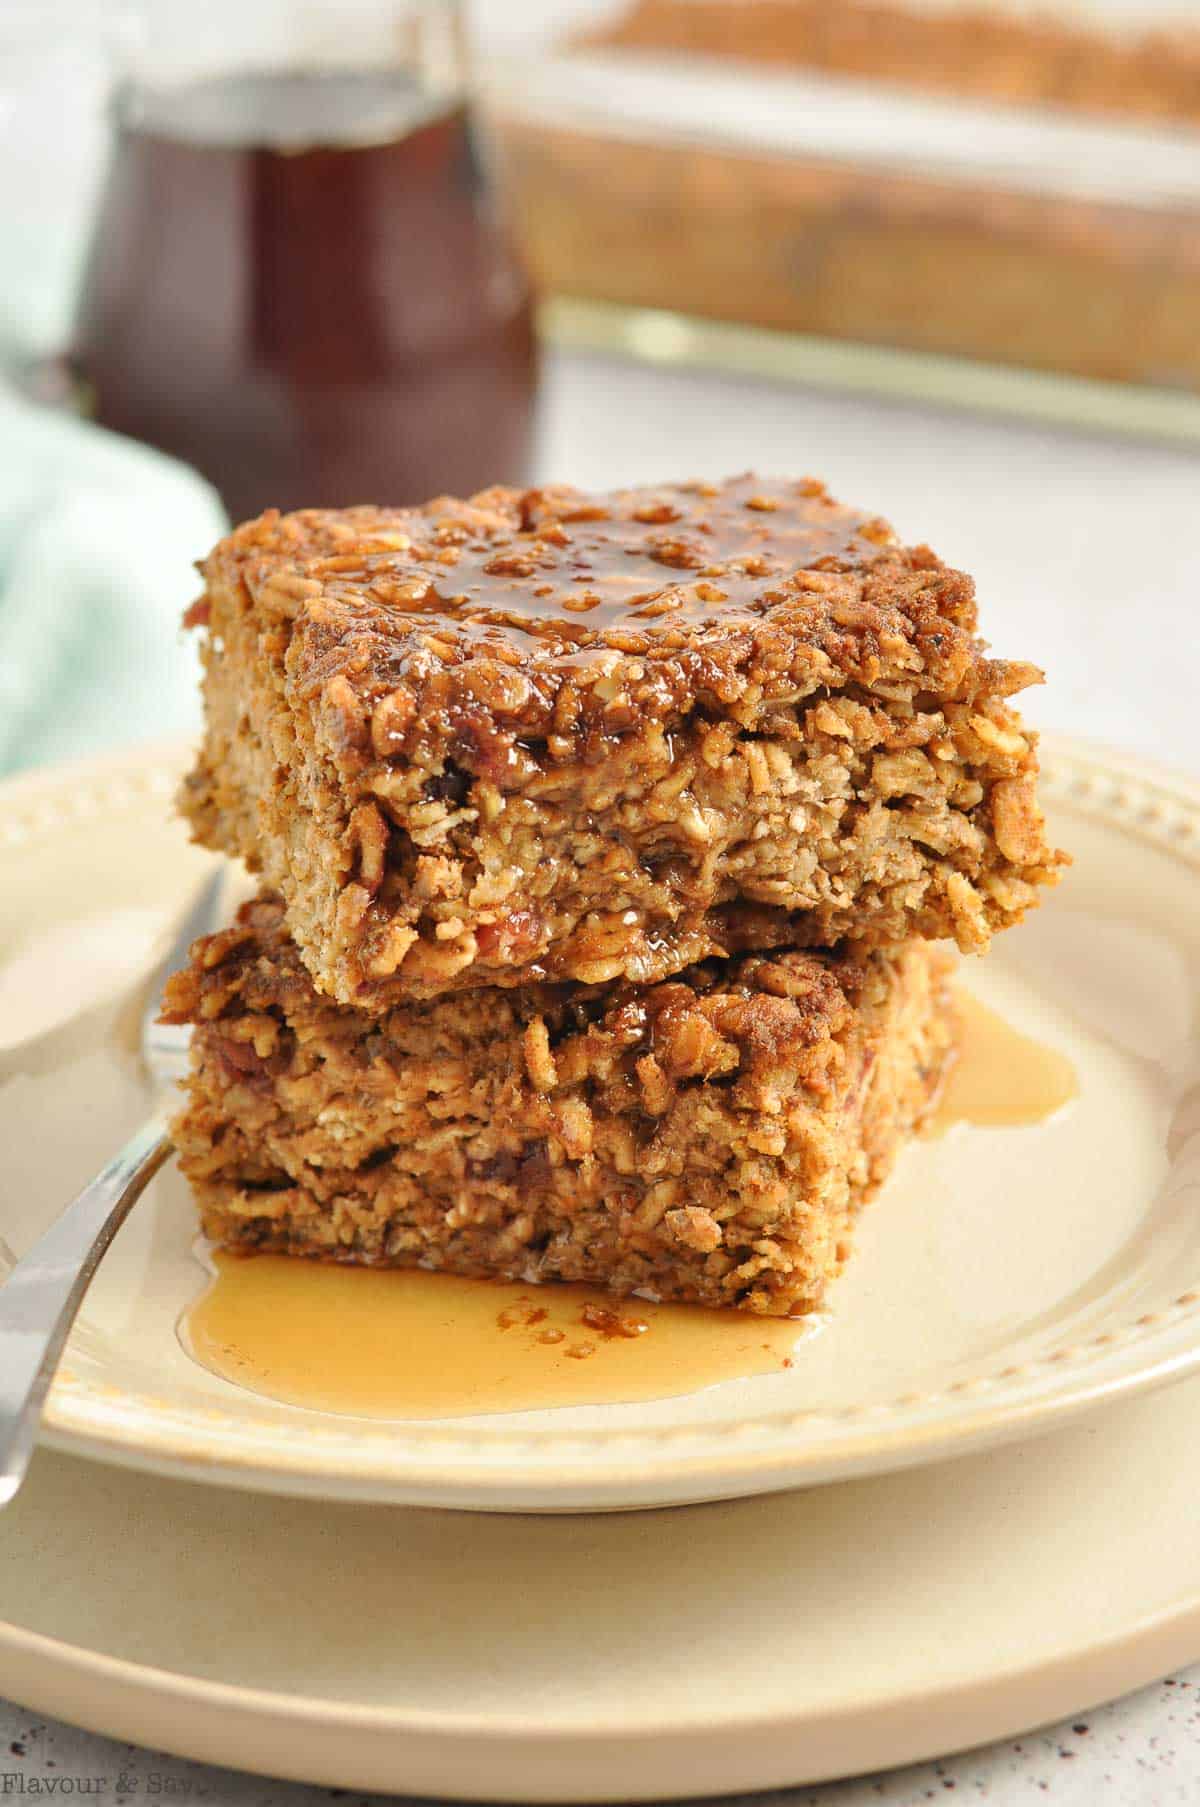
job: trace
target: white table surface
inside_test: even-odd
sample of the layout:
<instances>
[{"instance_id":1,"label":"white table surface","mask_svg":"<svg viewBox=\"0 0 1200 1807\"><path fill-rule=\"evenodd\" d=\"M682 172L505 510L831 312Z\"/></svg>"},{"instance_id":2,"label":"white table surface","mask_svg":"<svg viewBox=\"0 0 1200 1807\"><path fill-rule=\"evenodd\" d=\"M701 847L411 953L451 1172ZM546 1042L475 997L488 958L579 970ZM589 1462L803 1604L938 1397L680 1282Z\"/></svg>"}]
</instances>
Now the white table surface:
<instances>
[{"instance_id":1,"label":"white table surface","mask_svg":"<svg viewBox=\"0 0 1200 1807\"><path fill-rule=\"evenodd\" d=\"M925 540L977 578L986 632L999 653L1037 660L1048 670L1048 687L1026 699L1026 714L1047 728L1091 736L1194 772L1200 769L1197 717L1200 650L1200 455L685 372L641 369L605 359L556 356L548 364L541 456L543 474L590 486L740 471L821 474L836 493L889 515L906 538ZM890 1775L757 1798L808 1807L908 1806L949 1796L1004 1806L1047 1799L1064 1807L1159 1807L1200 1800L1200 1667L1074 1721L1006 1744ZM87 1797L100 1803L184 1798L243 1807L296 1807L341 1797L334 1791L277 1783L182 1762L40 1720L0 1701L0 1797L84 1793L79 1784L97 1778Z\"/></svg>"}]
</instances>

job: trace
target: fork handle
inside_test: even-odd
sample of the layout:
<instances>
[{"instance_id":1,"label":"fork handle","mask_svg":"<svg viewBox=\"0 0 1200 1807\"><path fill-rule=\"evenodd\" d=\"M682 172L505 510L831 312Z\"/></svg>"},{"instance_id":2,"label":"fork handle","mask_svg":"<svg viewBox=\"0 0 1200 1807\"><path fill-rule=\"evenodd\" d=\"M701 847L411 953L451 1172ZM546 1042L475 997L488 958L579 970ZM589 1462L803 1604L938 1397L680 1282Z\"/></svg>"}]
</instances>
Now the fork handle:
<instances>
[{"instance_id":1,"label":"fork handle","mask_svg":"<svg viewBox=\"0 0 1200 1807\"><path fill-rule=\"evenodd\" d=\"M135 1201L169 1154L171 1146L165 1117L156 1116L143 1125L61 1214L11 1270L0 1288L0 1507L10 1502L28 1470L44 1402L73 1320L103 1256Z\"/></svg>"}]
</instances>

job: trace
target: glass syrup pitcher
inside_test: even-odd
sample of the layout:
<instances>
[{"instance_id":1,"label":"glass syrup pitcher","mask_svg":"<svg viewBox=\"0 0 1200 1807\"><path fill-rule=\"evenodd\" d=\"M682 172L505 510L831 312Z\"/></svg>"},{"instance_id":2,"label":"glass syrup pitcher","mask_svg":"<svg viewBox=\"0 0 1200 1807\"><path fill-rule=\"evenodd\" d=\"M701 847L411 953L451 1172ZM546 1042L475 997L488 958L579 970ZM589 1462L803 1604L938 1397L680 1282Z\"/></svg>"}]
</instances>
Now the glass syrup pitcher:
<instances>
[{"instance_id":1,"label":"glass syrup pitcher","mask_svg":"<svg viewBox=\"0 0 1200 1807\"><path fill-rule=\"evenodd\" d=\"M235 520L277 507L410 502L528 477L537 365L530 291L481 145L468 82L464 19L456 0L205 0L147 0L126 21L113 100L115 144L85 274L72 354L87 406L100 423L187 460L215 484Z\"/></svg>"}]
</instances>

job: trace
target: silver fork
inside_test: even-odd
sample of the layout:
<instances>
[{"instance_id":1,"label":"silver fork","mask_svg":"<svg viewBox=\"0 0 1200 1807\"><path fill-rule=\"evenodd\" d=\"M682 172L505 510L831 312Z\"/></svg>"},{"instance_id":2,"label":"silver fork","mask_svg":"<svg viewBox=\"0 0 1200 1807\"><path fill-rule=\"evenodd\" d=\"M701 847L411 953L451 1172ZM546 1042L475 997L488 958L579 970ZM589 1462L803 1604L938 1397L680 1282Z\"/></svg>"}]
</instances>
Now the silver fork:
<instances>
[{"instance_id":1,"label":"silver fork","mask_svg":"<svg viewBox=\"0 0 1200 1807\"><path fill-rule=\"evenodd\" d=\"M156 1087L156 1110L12 1268L0 1288L0 1507L12 1500L27 1473L46 1396L75 1315L105 1252L131 1208L170 1153L168 1088L185 1075L191 1030L157 1023L165 979L185 963L192 940L218 926L223 875L218 871L200 890L180 923L171 944L148 985L141 1035L142 1054Z\"/></svg>"}]
</instances>

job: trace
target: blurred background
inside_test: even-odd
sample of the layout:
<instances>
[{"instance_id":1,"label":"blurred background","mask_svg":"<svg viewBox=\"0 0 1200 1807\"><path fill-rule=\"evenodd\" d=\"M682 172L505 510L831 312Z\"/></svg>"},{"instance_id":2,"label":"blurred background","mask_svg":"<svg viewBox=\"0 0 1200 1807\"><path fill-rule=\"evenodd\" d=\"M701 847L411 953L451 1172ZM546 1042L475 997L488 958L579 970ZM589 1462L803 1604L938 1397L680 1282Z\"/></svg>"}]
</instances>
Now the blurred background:
<instances>
[{"instance_id":1,"label":"blurred background","mask_svg":"<svg viewBox=\"0 0 1200 1807\"><path fill-rule=\"evenodd\" d=\"M196 667L178 621L197 588L193 565L228 523L272 506L414 501L495 481L564 480L591 487L756 469L818 476L977 575L989 638L1051 670L1040 720L1192 766L1200 528L1200 8L1187 0L503 0L139 0L6 0L0 11L0 771L194 727Z\"/></svg>"}]
</instances>

